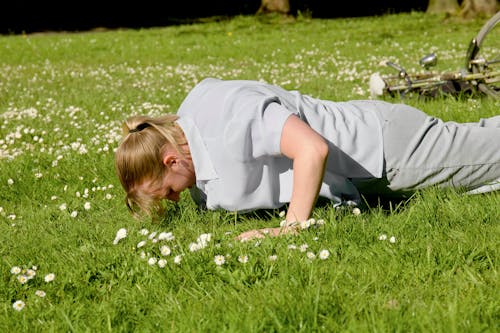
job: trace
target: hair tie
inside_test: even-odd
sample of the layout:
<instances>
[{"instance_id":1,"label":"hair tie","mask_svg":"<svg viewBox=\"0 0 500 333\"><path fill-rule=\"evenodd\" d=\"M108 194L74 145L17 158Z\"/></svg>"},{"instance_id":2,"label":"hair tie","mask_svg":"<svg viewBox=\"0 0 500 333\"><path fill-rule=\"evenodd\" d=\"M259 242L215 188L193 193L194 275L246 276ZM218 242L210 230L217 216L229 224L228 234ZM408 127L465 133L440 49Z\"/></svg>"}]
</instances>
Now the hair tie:
<instances>
[{"instance_id":1,"label":"hair tie","mask_svg":"<svg viewBox=\"0 0 500 333\"><path fill-rule=\"evenodd\" d=\"M152 126L148 123L141 123L143 124L139 124L136 128L132 129L129 130L129 133L132 133L139 132L146 128Z\"/></svg>"}]
</instances>

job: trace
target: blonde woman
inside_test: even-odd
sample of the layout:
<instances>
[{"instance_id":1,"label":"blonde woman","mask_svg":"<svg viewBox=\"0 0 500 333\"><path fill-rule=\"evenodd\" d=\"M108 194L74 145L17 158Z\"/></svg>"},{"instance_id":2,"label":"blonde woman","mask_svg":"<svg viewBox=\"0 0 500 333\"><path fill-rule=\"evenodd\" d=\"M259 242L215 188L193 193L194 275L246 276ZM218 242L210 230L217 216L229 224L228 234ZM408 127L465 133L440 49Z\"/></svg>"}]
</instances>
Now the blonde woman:
<instances>
[{"instance_id":1,"label":"blonde woman","mask_svg":"<svg viewBox=\"0 0 500 333\"><path fill-rule=\"evenodd\" d=\"M180 106L177 113L154 118L146 116L135 116L126 120L123 126L124 136L116 152L116 170L126 194L127 205L131 211L152 214L160 211L164 199L178 201L182 191L189 189L192 197L199 206L212 210L219 209L242 212L288 206L285 227L265 230L270 236L296 231L294 225L309 218L319 196L333 201L336 205L359 203L362 195L404 196L429 186L448 187L479 192L492 191L500 188L500 116L481 120L477 123L444 122L408 105L369 100L335 102L319 99L258 81L206 78L195 86ZM243 239L263 236L260 230L252 230L239 236Z\"/></svg>"}]
</instances>

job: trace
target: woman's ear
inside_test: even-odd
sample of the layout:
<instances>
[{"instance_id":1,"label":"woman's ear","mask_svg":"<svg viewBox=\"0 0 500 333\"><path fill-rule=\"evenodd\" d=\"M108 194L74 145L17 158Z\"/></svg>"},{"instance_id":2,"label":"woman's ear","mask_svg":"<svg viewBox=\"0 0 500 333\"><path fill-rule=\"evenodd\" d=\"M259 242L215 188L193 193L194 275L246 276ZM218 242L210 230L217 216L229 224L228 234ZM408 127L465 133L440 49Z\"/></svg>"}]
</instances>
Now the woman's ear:
<instances>
[{"instance_id":1,"label":"woman's ear","mask_svg":"<svg viewBox=\"0 0 500 333\"><path fill-rule=\"evenodd\" d=\"M167 150L163 156L163 163L166 167L170 168L178 162L178 155L173 152L169 150Z\"/></svg>"}]
</instances>

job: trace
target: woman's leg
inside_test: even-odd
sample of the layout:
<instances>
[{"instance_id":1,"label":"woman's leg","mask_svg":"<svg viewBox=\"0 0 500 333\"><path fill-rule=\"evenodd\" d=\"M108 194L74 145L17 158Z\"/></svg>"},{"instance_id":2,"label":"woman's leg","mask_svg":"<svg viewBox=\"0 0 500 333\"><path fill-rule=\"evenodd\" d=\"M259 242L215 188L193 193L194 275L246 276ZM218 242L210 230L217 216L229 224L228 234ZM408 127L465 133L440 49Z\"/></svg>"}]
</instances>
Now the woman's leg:
<instances>
[{"instance_id":1,"label":"woman's leg","mask_svg":"<svg viewBox=\"0 0 500 333\"><path fill-rule=\"evenodd\" d=\"M395 105L394 109L384 112L385 123L383 128L386 169L387 186L391 191L402 192L412 191L432 186L460 188L471 190L500 178L500 116L484 119L477 123L467 123L445 122L440 119L429 116L417 109L404 105Z\"/></svg>"}]
</instances>

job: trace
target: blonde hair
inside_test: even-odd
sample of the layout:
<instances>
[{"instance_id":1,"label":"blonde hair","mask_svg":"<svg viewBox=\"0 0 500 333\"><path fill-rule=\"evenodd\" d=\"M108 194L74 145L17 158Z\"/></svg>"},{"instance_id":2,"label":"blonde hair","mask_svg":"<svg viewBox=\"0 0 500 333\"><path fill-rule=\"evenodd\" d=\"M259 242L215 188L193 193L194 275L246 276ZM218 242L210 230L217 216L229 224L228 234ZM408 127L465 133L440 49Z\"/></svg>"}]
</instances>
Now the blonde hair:
<instances>
[{"instance_id":1,"label":"blonde hair","mask_svg":"<svg viewBox=\"0 0 500 333\"><path fill-rule=\"evenodd\" d=\"M187 143L181 129L175 122L178 118L178 115L169 114L158 117L140 116L133 116L127 119L122 125L123 137L115 154L115 166L118 177L126 193L125 202L131 213L138 218L141 212L154 218L154 214L162 214L163 210L161 199L144 192L139 185L144 181L150 181L151 186L160 185L165 172L165 167L163 163L163 154L166 148L170 145L180 153L184 154L181 150L180 146Z\"/></svg>"}]
</instances>

